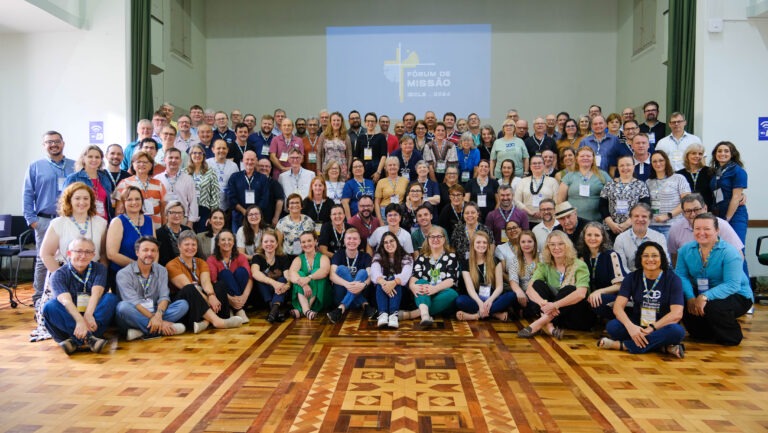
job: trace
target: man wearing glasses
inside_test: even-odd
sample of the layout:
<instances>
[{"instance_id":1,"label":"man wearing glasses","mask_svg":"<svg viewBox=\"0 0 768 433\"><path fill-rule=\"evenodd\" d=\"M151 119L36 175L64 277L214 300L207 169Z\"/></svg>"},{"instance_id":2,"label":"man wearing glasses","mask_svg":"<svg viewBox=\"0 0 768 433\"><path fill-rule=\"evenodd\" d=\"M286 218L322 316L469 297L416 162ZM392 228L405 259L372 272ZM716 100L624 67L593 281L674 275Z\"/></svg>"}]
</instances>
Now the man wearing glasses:
<instances>
[{"instance_id":1,"label":"man wearing glasses","mask_svg":"<svg viewBox=\"0 0 768 433\"><path fill-rule=\"evenodd\" d=\"M626 120L623 124L619 139L619 145L615 147L612 162L614 164L623 156L633 156L635 152L633 150L632 145L634 137L638 135L639 129L637 122L633 120ZM650 174L650 155L647 156L648 167L644 167L648 170L643 170L644 174L644 179L639 179L644 181L647 180ZM616 175L617 166L611 164L609 171L612 177ZM648 146L645 146L645 152L647 153ZM637 168L636 166L635 175L637 178ZM637 159L635 163L637 166Z\"/></svg>"},{"instance_id":2,"label":"man wearing glasses","mask_svg":"<svg viewBox=\"0 0 768 433\"><path fill-rule=\"evenodd\" d=\"M547 236L559 225L558 221L554 218L555 208L555 201L546 197L540 202L539 209L542 221L540 223L533 227L532 231L536 238L539 253L546 242Z\"/></svg>"},{"instance_id":3,"label":"man wearing glasses","mask_svg":"<svg viewBox=\"0 0 768 433\"><path fill-rule=\"evenodd\" d=\"M659 140L666 135L666 124L658 121L659 107L658 103L655 101L648 101L643 107L645 122L640 125L640 132L648 134L650 146L650 153L653 153L657 140Z\"/></svg>"},{"instance_id":4,"label":"man wearing glasses","mask_svg":"<svg viewBox=\"0 0 768 433\"><path fill-rule=\"evenodd\" d=\"M697 193L691 193L682 198L681 205L685 219L676 220L671 227L668 236L668 252L672 259L672 264L676 264L677 253L680 248L687 243L695 241L693 231L693 221L697 215L709 212L702 196ZM737 250L742 251L744 245L729 223L722 218L718 218L719 235L720 239L735 247Z\"/></svg>"},{"instance_id":5,"label":"man wearing glasses","mask_svg":"<svg viewBox=\"0 0 768 433\"><path fill-rule=\"evenodd\" d=\"M668 155L674 170L678 171L684 168L683 159L684 152L690 144L697 143L702 143L700 138L685 131L685 127L687 123L683 114L679 112L674 112L670 117L669 124L671 128L671 134L659 140L655 148L657 150L662 150Z\"/></svg>"},{"instance_id":6,"label":"man wearing glasses","mask_svg":"<svg viewBox=\"0 0 768 433\"><path fill-rule=\"evenodd\" d=\"M89 239L80 237L69 243L67 253L68 262L52 274L50 280L54 298L46 303L43 310L46 326L51 335L68 356L85 345L94 353L100 353L106 343L103 334L110 323L114 314L118 300L115 294L105 292L107 271L105 266L93 260L95 253L95 244Z\"/></svg>"},{"instance_id":7,"label":"man wearing glasses","mask_svg":"<svg viewBox=\"0 0 768 433\"><path fill-rule=\"evenodd\" d=\"M639 202L630 209L630 218L632 222L632 227L618 235L614 244L614 250L618 253L626 267L631 271L635 271L635 258L638 247L643 243L647 241L652 241L660 244L669 258L669 254L666 239L663 234L649 228L651 219L652 211L651 207L647 203Z\"/></svg>"},{"instance_id":8,"label":"man wearing glasses","mask_svg":"<svg viewBox=\"0 0 768 433\"><path fill-rule=\"evenodd\" d=\"M60 133L55 131L49 131L44 134L42 144L47 157L31 163L25 176L23 195L23 211L26 222L35 232L35 241L39 252L46 231L51 220L57 217L57 200L62 191L66 177L74 172L74 161L65 157L63 152L65 143ZM37 303L43 292L43 286L46 274L46 267L38 256L35 266L33 303Z\"/></svg>"}]
</instances>

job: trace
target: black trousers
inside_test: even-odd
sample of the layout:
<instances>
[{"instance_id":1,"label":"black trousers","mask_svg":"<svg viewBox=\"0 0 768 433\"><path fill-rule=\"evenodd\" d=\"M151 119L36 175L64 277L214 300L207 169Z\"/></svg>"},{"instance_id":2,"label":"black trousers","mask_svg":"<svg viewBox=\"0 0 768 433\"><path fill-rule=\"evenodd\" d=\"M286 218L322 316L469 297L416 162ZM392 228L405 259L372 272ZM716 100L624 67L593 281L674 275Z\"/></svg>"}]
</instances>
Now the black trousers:
<instances>
[{"instance_id":1,"label":"black trousers","mask_svg":"<svg viewBox=\"0 0 768 433\"><path fill-rule=\"evenodd\" d=\"M184 318L183 322L186 327L191 330L194 323L203 320L203 315L211 308L203 296L194 284L189 284L181 288L178 292L171 296L173 302L181 298L187 301L189 305L189 309L187 314ZM217 315L224 320L230 317L230 308L227 296L227 292L226 288L219 285L218 287L214 286L214 293L221 304L221 308Z\"/></svg>"},{"instance_id":2,"label":"black trousers","mask_svg":"<svg viewBox=\"0 0 768 433\"><path fill-rule=\"evenodd\" d=\"M575 330L590 330L595 322L595 316L586 298L575 304L560 308L560 313L552 322L556 327ZM576 287L572 285L566 286L562 288L555 294L551 288L543 281L537 280L533 282L533 289L544 299L550 302L554 302L563 299L575 291ZM526 316L537 316L541 313L539 305L533 302L529 302L526 307L525 312Z\"/></svg>"},{"instance_id":3,"label":"black trousers","mask_svg":"<svg viewBox=\"0 0 768 433\"><path fill-rule=\"evenodd\" d=\"M708 301L705 307L703 316L694 316L685 311L684 313L683 322L691 337L696 339L713 341L718 344L729 346L739 345L743 337L742 330L736 319L745 314L753 304L751 300L739 294L734 294L722 299Z\"/></svg>"}]
</instances>

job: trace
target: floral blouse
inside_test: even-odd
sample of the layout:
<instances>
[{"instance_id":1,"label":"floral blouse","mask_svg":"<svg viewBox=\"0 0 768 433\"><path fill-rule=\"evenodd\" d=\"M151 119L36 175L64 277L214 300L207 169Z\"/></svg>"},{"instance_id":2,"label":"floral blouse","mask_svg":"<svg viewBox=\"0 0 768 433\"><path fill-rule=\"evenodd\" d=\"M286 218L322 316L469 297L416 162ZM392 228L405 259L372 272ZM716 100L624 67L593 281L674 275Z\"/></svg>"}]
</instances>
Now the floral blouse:
<instances>
[{"instance_id":1,"label":"floral blouse","mask_svg":"<svg viewBox=\"0 0 768 433\"><path fill-rule=\"evenodd\" d=\"M452 279L456 285L459 280L459 262L455 253L444 253L439 259L435 260L427 256L421 255L416 259L413 269L412 276L419 280L426 280L430 284L435 285L446 279Z\"/></svg>"},{"instance_id":2,"label":"floral blouse","mask_svg":"<svg viewBox=\"0 0 768 433\"><path fill-rule=\"evenodd\" d=\"M315 225L311 218L302 214L299 222L295 222L287 215L279 220L276 229L283 234L283 253L295 256L301 253L300 237L303 232L308 231L314 231Z\"/></svg>"},{"instance_id":3,"label":"floral blouse","mask_svg":"<svg viewBox=\"0 0 768 433\"><path fill-rule=\"evenodd\" d=\"M468 260L469 247L470 243L466 227L464 223L458 223L455 228L451 236L451 245L456 252L456 256ZM491 244L495 243L493 231L481 223L478 223L476 231L482 231L488 234Z\"/></svg>"}]
</instances>

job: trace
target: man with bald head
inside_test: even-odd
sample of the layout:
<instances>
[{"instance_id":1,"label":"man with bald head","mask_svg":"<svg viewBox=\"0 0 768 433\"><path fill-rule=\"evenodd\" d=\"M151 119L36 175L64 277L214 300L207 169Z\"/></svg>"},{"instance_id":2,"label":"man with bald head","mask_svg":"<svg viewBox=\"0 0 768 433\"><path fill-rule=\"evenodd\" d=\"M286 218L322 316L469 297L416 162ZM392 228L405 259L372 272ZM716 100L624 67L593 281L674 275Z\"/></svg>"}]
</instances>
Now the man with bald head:
<instances>
[{"instance_id":1,"label":"man with bald head","mask_svg":"<svg viewBox=\"0 0 768 433\"><path fill-rule=\"evenodd\" d=\"M133 154L140 145L141 141L146 138L151 138L153 134L153 126L151 121L147 119L142 119L137 124L137 140L130 143L124 148L124 157L120 168L124 170L129 170Z\"/></svg>"},{"instance_id":2,"label":"man with bald head","mask_svg":"<svg viewBox=\"0 0 768 433\"><path fill-rule=\"evenodd\" d=\"M534 121L534 134L526 139L524 140L529 156L541 155L543 151L548 150L555 152L558 150L555 142L551 137L547 136L547 124L545 119L541 117L537 117ZM552 116L553 126L554 129L554 116Z\"/></svg>"},{"instance_id":3,"label":"man with bald head","mask_svg":"<svg viewBox=\"0 0 768 433\"><path fill-rule=\"evenodd\" d=\"M521 119L515 121L515 135L519 138L524 141L529 138L529 126L527 120Z\"/></svg>"}]
</instances>

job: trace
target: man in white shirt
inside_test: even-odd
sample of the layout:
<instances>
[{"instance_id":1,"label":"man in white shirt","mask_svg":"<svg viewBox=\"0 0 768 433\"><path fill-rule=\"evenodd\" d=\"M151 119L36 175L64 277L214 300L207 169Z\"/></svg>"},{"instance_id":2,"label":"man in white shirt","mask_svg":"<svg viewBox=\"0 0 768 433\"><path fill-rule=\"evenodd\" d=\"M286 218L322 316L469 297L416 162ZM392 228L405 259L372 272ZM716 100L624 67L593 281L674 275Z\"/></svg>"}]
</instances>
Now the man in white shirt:
<instances>
[{"instance_id":1,"label":"man in white shirt","mask_svg":"<svg viewBox=\"0 0 768 433\"><path fill-rule=\"evenodd\" d=\"M552 232L555 227L559 226L558 222L554 217L555 205L555 201L546 197L540 201L539 210L542 220L540 223L533 227L532 231L536 238L539 253L540 253L546 241L548 235Z\"/></svg>"},{"instance_id":2,"label":"man in white shirt","mask_svg":"<svg viewBox=\"0 0 768 433\"><path fill-rule=\"evenodd\" d=\"M312 179L315 177L315 173L302 167L303 155L298 149L293 148L289 151L288 160L290 166L289 170L283 172L279 175L278 180L286 196L295 193L299 194L304 200L308 195Z\"/></svg>"},{"instance_id":3,"label":"man in white shirt","mask_svg":"<svg viewBox=\"0 0 768 433\"><path fill-rule=\"evenodd\" d=\"M631 230L627 230L618 235L614 244L614 250L618 253L626 267L631 271L635 271L635 257L638 247L643 243L647 241L652 241L657 243L662 246L668 257L669 255L666 239L663 234L649 228L651 219L652 209L648 204L640 202L631 207L630 216L632 222L632 226Z\"/></svg>"},{"instance_id":4,"label":"man in white shirt","mask_svg":"<svg viewBox=\"0 0 768 433\"><path fill-rule=\"evenodd\" d=\"M206 160L209 168L215 172L220 186L221 195L220 202L220 208L225 211L230 208L227 194L227 187L230 176L239 171L238 166L232 161L227 159L228 153L228 146L225 140L216 140L213 146L214 157Z\"/></svg>"},{"instance_id":5,"label":"man in white shirt","mask_svg":"<svg viewBox=\"0 0 768 433\"><path fill-rule=\"evenodd\" d=\"M667 154L673 167L674 171L678 171L684 168L683 160L683 156L686 149L690 144L697 143L701 144L702 142L700 138L685 131L685 127L687 123L683 114L679 112L674 112L670 117L668 124L672 130L671 134L661 139L656 145L655 150L662 150Z\"/></svg>"},{"instance_id":6,"label":"man in white shirt","mask_svg":"<svg viewBox=\"0 0 768 433\"><path fill-rule=\"evenodd\" d=\"M190 175L181 171L181 158L182 152L174 147L165 150L165 163L166 171L155 176L156 179L163 183L166 189L166 194L163 200L166 204L171 201L179 200L184 208L188 223L193 223L199 220L198 211L199 213L194 180Z\"/></svg>"}]
</instances>

